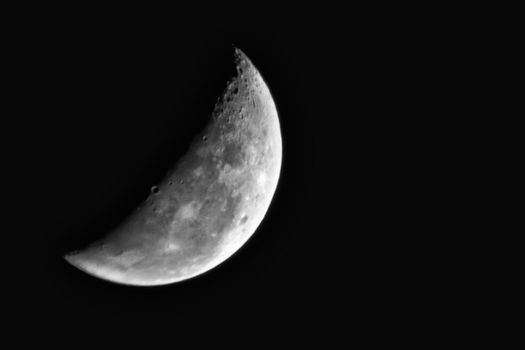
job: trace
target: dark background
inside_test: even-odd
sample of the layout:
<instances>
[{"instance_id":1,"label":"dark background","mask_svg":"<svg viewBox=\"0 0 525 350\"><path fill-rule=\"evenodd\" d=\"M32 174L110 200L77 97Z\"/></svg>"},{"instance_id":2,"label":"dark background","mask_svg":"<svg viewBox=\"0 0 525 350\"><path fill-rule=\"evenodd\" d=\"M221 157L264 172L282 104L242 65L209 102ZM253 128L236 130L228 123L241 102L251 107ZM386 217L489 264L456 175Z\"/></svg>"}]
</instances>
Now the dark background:
<instances>
[{"instance_id":1,"label":"dark background","mask_svg":"<svg viewBox=\"0 0 525 350\"><path fill-rule=\"evenodd\" d=\"M175 13L174 18L155 24L155 17L142 24L140 18L124 23L108 18L103 24L69 17L61 21L37 22L11 29L16 33L13 73L18 76L16 87L24 96L10 120L15 126L13 157L17 179L9 236L15 241L5 250L15 275L7 283L11 323L17 329L27 329L45 338L79 342L92 337L110 335L129 340L135 334L152 332L163 340L198 334L208 328L233 334L259 330L264 333L289 333L290 323L302 327L320 322L319 313L332 308L328 299L335 292L329 270L342 259L328 254L346 229L333 233L325 215L336 203L322 202L320 197L330 177L330 169L322 170L319 146L323 124L349 117L343 112L332 114L330 105L340 94L338 86L320 83L324 76L337 74L332 51L319 35L317 27L291 17L241 20L208 17L185 19L184 13ZM151 186L160 180L206 123L215 103L235 70L233 59L234 45L243 50L261 72L271 90L278 109L282 130L284 157L278 189L266 218L250 241L230 259L208 273L184 282L161 287L139 288L110 283L85 274L61 259L64 253L79 248L110 231L147 196Z\"/></svg>"},{"instance_id":2,"label":"dark background","mask_svg":"<svg viewBox=\"0 0 525 350\"><path fill-rule=\"evenodd\" d=\"M413 263L432 250L428 241L408 232L421 230L426 208L419 206L427 188L409 192L406 183L417 184L429 169L422 162L429 152L415 153L434 128L419 116L439 113L435 95L423 82L443 73L443 65L428 63L443 53L426 44L435 41L436 32L421 30L427 16L408 22L392 16L388 9L298 8L266 7L263 3L223 13L214 9L191 14L181 9L134 15L118 11L86 18L77 12L52 17L42 16L37 8L27 12L9 28L9 73L14 76L8 97L16 108L6 116L6 172L15 179L6 183L8 211L6 236L11 241L3 248L7 263L4 287L7 319L14 330L31 331L38 339L77 344L108 337L120 342L159 342L175 346L188 337L191 344L225 344L243 334L256 343L284 335L293 340L317 340L326 347L340 335L372 332L379 325L394 326L407 316L408 306L435 286L421 280L429 272ZM267 216L247 244L219 267L191 280L167 286L142 288L118 285L89 276L66 263L61 255L106 234L133 210L183 153L196 133L201 130L233 71L233 44L245 52L265 78L278 108L283 138L283 164L278 188ZM429 305L411 308L410 319L416 321Z\"/></svg>"}]
</instances>

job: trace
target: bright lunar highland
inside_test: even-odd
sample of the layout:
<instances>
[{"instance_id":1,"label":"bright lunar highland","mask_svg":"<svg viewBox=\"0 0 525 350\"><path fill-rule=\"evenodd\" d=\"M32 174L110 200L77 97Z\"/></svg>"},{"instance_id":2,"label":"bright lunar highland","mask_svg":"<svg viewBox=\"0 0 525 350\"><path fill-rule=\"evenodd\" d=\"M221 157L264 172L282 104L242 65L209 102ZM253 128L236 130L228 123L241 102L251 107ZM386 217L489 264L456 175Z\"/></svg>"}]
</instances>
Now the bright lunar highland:
<instances>
[{"instance_id":1,"label":"bright lunar highland","mask_svg":"<svg viewBox=\"0 0 525 350\"><path fill-rule=\"evenodd\" d=\"M78 268L94 276L117 283L142 286L163 285L185 280L201 274L215 267L235 253L254 233L266 214L277 186L282 161L282 145L280 127L276 107L268 87L258 71L244 53L236 48L235 53L237 75L228 83L224 92L216 104L209 122L203 132L197 136L185 154L160 183L153 187L150 196L120 225L105 237L82 250L66 254L65 259Z\"/></svg>"}]
</instances>

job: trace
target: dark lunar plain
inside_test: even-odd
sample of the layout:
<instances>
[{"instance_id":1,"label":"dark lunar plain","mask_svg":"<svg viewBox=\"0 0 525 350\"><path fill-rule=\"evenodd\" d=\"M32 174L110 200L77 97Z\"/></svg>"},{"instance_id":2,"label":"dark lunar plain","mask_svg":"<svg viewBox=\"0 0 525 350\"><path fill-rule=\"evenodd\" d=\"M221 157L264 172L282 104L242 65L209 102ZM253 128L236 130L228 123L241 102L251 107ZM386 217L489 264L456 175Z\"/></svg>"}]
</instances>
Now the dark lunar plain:
<instances>
[{"instance_id":1,"label":"dark lunar plain","mask_svg":"<svg viewBox=\"0 0 525 350\"><path fill-rule=\"evenodd\" d=\"M102 11L84 18L71 14L43 16L40 11L22 14L9 29L5 51L10 63L4 66L13 76L7 98L16 108L3 116L4 143L3 173L13 178L5 183L7 212L3 232L4 279L3 317L9 328L3 329L21 343L34 340L46 345L65 344L71 349L83 343L124 349L131 345L177 349L239 345L248 350L266 341L268 349L286 348L303 341L319 349L343 348L356 335L376 337L376 326L401 325L407 317L414 321L427 310L425 304L409 309L404 306L440 286L417 282L429 272L415 268L430 248L419 232L429 232L419 221L426 214L421 202L427 188L423 182L419 194L408 193L406 182L418 183L427 169L417 165L427 154L409 156L427 136L431 127L421 121L421 116L437 112L421 82L440 74L440 65L425 66L426 58L440 53L424 46L433 36L417 34L421 24L395 21L386 10L350 10L320 7L282 8L259 2L231 12L211 9L205 13L177 9L132 15ZM64 254L103 237L124 219L149 195L151 186L159 182L205 126L216 101L235 71L234 45L246 53L266 81L278 109L283 143L282 173L268 213L252 238L231 258L205 274L170 286L134 287L107 282L80 271L63 260ZM418 209L402 210L408 201ZM287 344L275 340L281 337L290 340ZM440 299L434 299L433 306L439 308Z\"/></svg>"}]
</instances>

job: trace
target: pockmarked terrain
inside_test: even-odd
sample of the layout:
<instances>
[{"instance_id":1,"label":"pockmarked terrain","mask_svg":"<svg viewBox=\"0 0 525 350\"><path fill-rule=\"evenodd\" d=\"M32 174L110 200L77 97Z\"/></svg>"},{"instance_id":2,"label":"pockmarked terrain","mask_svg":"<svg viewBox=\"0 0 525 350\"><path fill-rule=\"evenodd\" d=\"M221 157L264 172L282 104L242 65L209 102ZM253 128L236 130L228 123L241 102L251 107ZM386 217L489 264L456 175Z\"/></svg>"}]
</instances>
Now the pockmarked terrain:
<instances>
[{"instance_id":1,"label":"pockmarked terrain","mask_svg":"<svg viewBox=\"0 0 525 350\"><path fill-rule=\"evenodd\" d=\"M237 75L228 83L224 92L216 104L208 124L202 134L198 135L186 153L160 183L152 187L150 196L119 226L105 237L82 250L69 253L64 257L74 266L94 276L118 283L143 286L168 284L188 279L208 271L225 260L238 250L254 233L268 210L278 182L282 158L282 145L280 127L276 107L268 87L258 71L244 53L236 48L235 53Z\"/></svg>"}]
</instances>

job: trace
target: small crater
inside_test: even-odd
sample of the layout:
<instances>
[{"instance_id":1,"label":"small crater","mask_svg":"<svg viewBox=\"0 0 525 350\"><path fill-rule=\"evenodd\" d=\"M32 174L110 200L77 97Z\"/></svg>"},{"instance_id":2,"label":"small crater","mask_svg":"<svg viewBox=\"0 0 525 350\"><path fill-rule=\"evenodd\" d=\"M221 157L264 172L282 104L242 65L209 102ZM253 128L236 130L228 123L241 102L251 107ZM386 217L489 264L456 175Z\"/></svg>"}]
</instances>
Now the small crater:
<instances>
[{"instance_id":1,"label":"small crater","mask_svg":"<svg viewBox=\"0 0 525 350\"><path fill-rule=\"evenodd\" d=\"M205 143L208 139L207 136L203 136L202 139Z\"/></svg>"},{"instance_id":2,"label":"small crater","mask_svg":"<svg viewBox=\"0 0 525 350\"><path fill-rule=\"evenodd\" d=\"M158 186L152 186L151 189L151 193L155 194L159 193L160 190L159 190Z\"/></svg>"},{"instance_id":3,"label":"small crater","mask_svg":"<svg viewBox=\"0 0 525 350\"><path fill-rule=\"evenodd\" d=\"M240 223L241 225L246 223L247 219L248 219L247 215L244 215L241 219Z\"/></svg>"}]
</instances>

